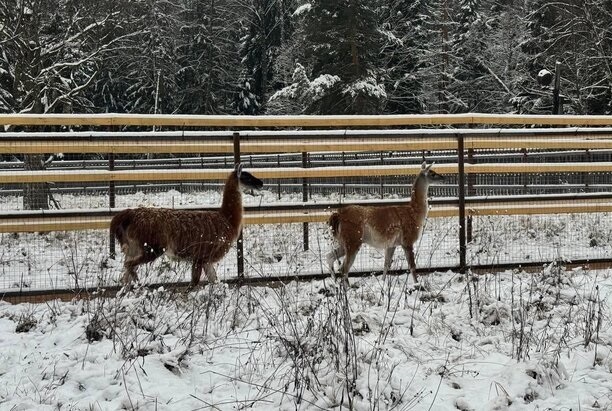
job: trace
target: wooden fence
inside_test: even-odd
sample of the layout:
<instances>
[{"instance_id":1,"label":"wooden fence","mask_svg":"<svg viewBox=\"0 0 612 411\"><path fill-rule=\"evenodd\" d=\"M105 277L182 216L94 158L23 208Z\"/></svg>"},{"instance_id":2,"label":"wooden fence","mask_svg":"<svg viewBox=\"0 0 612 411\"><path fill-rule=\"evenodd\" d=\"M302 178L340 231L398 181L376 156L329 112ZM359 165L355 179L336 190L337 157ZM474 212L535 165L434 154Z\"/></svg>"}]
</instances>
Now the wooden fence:
<instances>
[{"instance_id":1,"label":"wooden fence","mask_svg":"<svg viewBox=\"0 0 612 411\"><path fill-rule=\"evenodd\" d=\"M587 195L544 198L469 198L466 188L470 174L595 173L612 172L612 162L521 163L517 164L480 163L470 164L469 153L474 150L502 149L549 150L555 149L574 150L612 149L612 129L603 127L612 125L612 116L538 116L470 114L448 115L345 116L196 116L174 115L0 115L0 123L11 132L0 133L0 154L93 153L109 155L109 170L10 170L0 172L0 185L43 183L106 182L111 189L116 182L203 181L225 180L227 169L113 170L113 157L122 154L146 154L200 153L233 155L235 159L246 154L276 153L429 151L450 150L457 153L456 162L436 165L436 172L457 176L458 196L450 201L434 202L429 217L457 217L459 222L460 270L465 270L466 220L473 216L612 212L612 194ZM0 212L0 233L106 229L116 210L112 198L107 209L72 211L53 210ZM301 179L388 176L415 175L420 170L418 165L401 166L357 166L257 168L257 176L263 179ZM325 221L337 204L310 204L306 202L300 207L280 205L263 209L246 208L245 224L311 223ZM151 126L167 127L174 131L132 131L131 127L143 128ZM76 127L74 132L49 131L55 126ZM231 129L227 131L194 131L190 128L220 128ZM540 128L495 128L503 125L536 126ZM14 130L22 126L43 130L23 132ZM91 131L82 129L102 127L113 131ZM451 126L477 126L486 128L446 128ZM246 128L272 128L276 130L243 130ZM410 128L389 130L389 126ZM279 132L277 128L293 128Z\"/></svg>"}]
</instances>

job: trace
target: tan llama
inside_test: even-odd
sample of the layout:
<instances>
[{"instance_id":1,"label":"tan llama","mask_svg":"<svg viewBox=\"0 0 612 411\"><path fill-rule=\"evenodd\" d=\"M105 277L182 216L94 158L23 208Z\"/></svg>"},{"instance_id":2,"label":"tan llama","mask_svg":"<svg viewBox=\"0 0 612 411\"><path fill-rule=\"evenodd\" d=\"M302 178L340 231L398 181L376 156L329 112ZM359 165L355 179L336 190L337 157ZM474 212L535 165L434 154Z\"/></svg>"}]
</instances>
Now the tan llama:
<instances>
[{"instance_id":1,"label":"tan llama","mask_svg":"<svg viewBox=\"0 0 612 411\"><path fill-rule=\"evenodd\" d=\"M243 211L241 187L259 189L263 186L262 181L242 169L241 165L237 164L234 171L229 175L225 183L221 208L214 211L178 210L165 208L145 208L127 209L116 214L111 222L110 231L117 239L124 254L124 270L122 281L127 284L138 279L136 269L139 265L152 262L163 254L192 262L191 285L198 285L203 269L209 282L214 282L218 279L213 265L224 257L238 237L241 230Z\"/></svg>"},{"instance_id":2,"label":"tan llama","mask_svg":"<svg viewBox=\"0 0 612 411\"><path fill-rule=\"evenodd\" d=\"M385 249L384 274L390 269L392 258L396 247L401 245L404 250L413 278L417 282L415 258L413 246L421 234L428 211L428 190L430 183L443 180L442 176L431 170L432 164L428 166L424 161L420 172L413 184L411 194L411 200L404 205L392 206L367 206L351 205L342 207L332 214L328 222L331 228L332 234L339 245L327 255L327 263L335 276L334 263L342 257L345 257L340 269L341 276L346 280L350 269L360 248L364 243L379 249Z\"/></svg>"}]
</instances>

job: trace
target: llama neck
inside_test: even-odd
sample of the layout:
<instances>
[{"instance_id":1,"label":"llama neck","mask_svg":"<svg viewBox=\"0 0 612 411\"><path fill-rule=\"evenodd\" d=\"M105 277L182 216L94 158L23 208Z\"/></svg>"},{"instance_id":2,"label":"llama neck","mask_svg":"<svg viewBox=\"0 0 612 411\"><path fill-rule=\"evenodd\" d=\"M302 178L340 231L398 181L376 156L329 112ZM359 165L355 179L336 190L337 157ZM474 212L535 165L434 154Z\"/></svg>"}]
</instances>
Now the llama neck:
<instances>
[{"instance_id":1,"label":"llama neck","mask_svg":"<svg viewBox=\"0 0 612 411\"><path fill-rule=\"evenodd\" d=\"M234 226L239 231L242 219L243 209L241 191L240 193L239 182L234 172L228 178L225 183L221 208L220 212L225 216L233 228Z\"/></svg>"},{"instance_id":2,"label":"llama neck","mask_svg":"<svg viewBox=\"0 0 612 411\"><path fill-rule=\"evenodd\" d=\"M428 208L428 192L429 184L424 176L420 174L415 181L412 187L411 196L411 203L414 208L420 210L426 211Z\"/></svg>"}]
</instances>

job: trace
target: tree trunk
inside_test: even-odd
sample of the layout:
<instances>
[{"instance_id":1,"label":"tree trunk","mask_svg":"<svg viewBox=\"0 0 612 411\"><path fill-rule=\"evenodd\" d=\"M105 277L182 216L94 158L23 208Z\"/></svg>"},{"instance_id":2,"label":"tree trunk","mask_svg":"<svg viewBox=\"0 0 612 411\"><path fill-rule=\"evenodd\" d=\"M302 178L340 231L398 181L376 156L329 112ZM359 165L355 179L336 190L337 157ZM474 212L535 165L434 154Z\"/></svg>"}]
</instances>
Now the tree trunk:
<instances>
[{"instance_id":1,"label":"tree trunk","mask_svg":"<svg viewBox=\"0 0 612 411\"><path fill-rule=\"evenodd\" d=\"M23 208L26 210L32 210L49 209L50 191L49 187L47 183L29 183L24 185L23 202ZM24 159L25 169L29 171L37 171L45 169L44 164L43 156L38 154L34 155L30 154L31 155L25 155Z\"/></svg>"}]
</instances>

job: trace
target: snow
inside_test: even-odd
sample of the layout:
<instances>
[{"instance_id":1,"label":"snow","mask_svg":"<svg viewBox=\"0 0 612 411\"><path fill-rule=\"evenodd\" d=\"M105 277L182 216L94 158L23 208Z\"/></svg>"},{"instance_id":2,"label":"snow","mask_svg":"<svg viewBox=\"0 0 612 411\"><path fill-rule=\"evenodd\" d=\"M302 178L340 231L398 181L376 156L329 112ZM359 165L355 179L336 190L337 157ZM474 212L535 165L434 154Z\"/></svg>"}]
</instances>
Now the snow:
<instances>
[{"instance_id":1,"label":"snow","mask_svg":"<svg viewBox=\"0 0 612 411\"><path fill-rule=\"evenodd\" d=\"M404 41L400 38L397 37L392 31L384 29L379 29L378 31L383 37L386 41L386 42L395 46L401 47L404 46Z\"/></svg>"},{"instance_id":2,"label":"snow","mask_svg":"<svg viewBox=\"0 0 612 411\"><path fill-rule=\"evenodd\" d=\"M284 101L291 101L298 100L301 104L305 106L323 97L325 93L335 86L341 79L337 75L324 74L319 76L311 81L308 79L305 68L301 64L297 63L292 78L293 83L274 93L268 101L275 102L282 105ZM283 116L276 116L277 119Z\"/></svg>"},{"instance_id":3,"label":"snow","mask_svg":"<svg viewBox=\"0 0 612 411\"><path fill-rule=\"evenodd\" d=\"M383 84L378 84L376 80L372 77L368 77L363 79L359 80L347 85L343 91L345 94L349 94L353 98L361 94L382 99L385 99L387 96Z\"/></svg>"},{"instance_id":4,"label":"snow","mask_svg":"<svg viewBox=\"0 0 612 411\"><path fill-rule=\"evenodd\" d=\"M303 67L298 63L293 75L293 79L294 83L276 92L270 97L270 101L286 98L287 99L292 99L306 97L310 100L315 100L321 98L324 94L326 92L340 82L340 77L334 75L324 74L319 76L311 81L307 78Z\"/></svg>"},{"instance_id":5,"label":"snow","mask_svg":"<svg viewBox=\"0 0 612 411\"><path fill-rule=\"evenodd\" d=\"M538 273L509 272L479 276L467 287L464 276L450 272L437 272L423 278L417 288L406 275L352 279L347 289L329 280L287 284L279 287L229 287L224 284L210 285L187 294L137 288L114 299L10 305L0 302L0 409L146 410L207 409L328 409L332 408L438 410L610 409L612 405L612 329L606 327L611 307L612 271L570 271L551 265ZM494 310L500 313L495 321L489 321Z\"/></svg>"},{"instance_id":6,"label":"snow","mask_svg":"<svg viewBox=\"0 0 612 411\"><path fill-rule=\"evenodd\" d=\"M325 92L330 89L334 87L340 81L340 77L333 75L328 74L324 74L317 77L310 82L310 87L308 93L315 99L322 97Z\"/></svg>"},{"instance_id":7,"label":"snow","mask_svg":"<svg viewBox=\"0 0 612 411\"><path fill-rule=\"evenodd\" d=\"M297 7L293 14L293 17L298 17L302 16L307 13L312 9L312 4L308 3L306 3Z\"/></svg>"}]
</instances>

